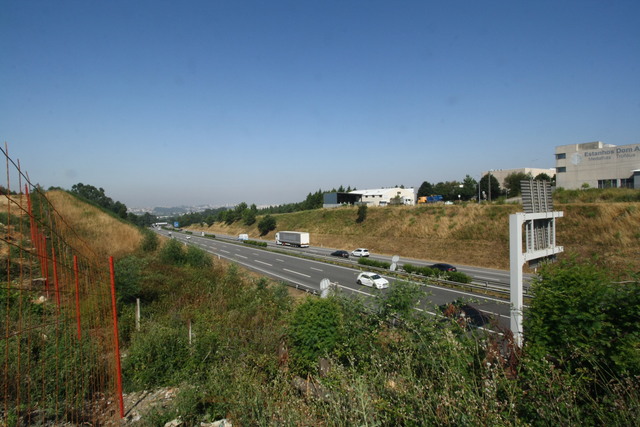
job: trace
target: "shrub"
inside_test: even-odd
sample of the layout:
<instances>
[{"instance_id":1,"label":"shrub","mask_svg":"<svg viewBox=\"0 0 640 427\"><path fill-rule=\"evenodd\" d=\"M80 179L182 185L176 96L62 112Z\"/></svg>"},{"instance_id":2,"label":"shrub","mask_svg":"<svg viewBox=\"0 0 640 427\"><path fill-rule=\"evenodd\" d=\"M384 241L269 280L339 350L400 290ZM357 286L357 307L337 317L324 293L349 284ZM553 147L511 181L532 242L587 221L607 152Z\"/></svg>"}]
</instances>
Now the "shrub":
<instances>
[{"instance_id":1,"label":"shrub","mask_svg":"<svg viewBox=\"0 0 640 427\"><path fill-rule=\"evenodd\" d=\"M290 324L289 333L293 366L300 373L310 373L314 371L318 362L318 358L331 352L341 336L342 318L339 305L334 299L325 299L309 298L294 311Z\"/></svg>"},{"instance_id":2,"label":"shrub","mask_svg":"<svg viewBox=\"0 0 640 427\"><path fill-rule=\"evenodd\" d=\"M174 238L165 243L160 252L160 258L161 262L171 265L183 265L186 260L185 252L183 248L185 246Z\"/></svg>"},{"instance_id":3,"label":"shrub","mask_svg":"<svg viewBox=\"0 0 640 427\"><path fill-rule=\"evenodd\" d=\"M145 252L152 252L156 251L159 245L159 240L157 234L148 229L144 228L146 229L142 229L143 239L141 245L141 249Z\"/></svg>"},{"instance_id":4,"label":"shrub","mask_svg":"<svg viewBox=\"0 0 640 427\"><path fill-rule=\"evenodd\" d=\"M267 243L266 242L251 240L245 240L244 243L247 244L256 246L261 247L267 247Z\"/></svg>"},{"instance_id":5,"label":"shrub","mask_svg":"<svg viewBox=\"0 0 640 427\"><path fill-rule=\"evenodd\" d=\"M140 293L140 284L142 276L142 270L145 264L141 259L134 256L130 256L118 260L115 264L115 280L116 292L118 303L133 303Z\"/></svg>"},{"instance_id":6,"label":"shrub","mask_svg":"<svg viewBox=\"0 0 640 427\"><path fill-rule=\"evenodd\" d=\"M381 261L374 260L366 257L360 257L358 261L358 264L376 267L384 269L389 269L391 264L389 262Z\"/></svg>"},{"instance_id":7,"label":"shrub","mask_svg":"<svg viewBox=\"0 0 640 427\"><path fill-rule=\"evenodd\" d=\"M198 268L204 268L212 266L212 260L209 254L203 250L197 247L189 245L187 249L185 256L185 261L187 265Z\"/></svg>"},{"instance_id":8,"label":"shrub","mask_svg":"<svg viewBox=\"0 0 640 427\"><path fill-rule=\"evenodd\" d=\"M600 371L603 377L640 374L640 323L637 316L640 311L640 284L637 280L620 284L612 283L607 274L592 264L580 264L572 259L553 265L544 266L531 288L533 296L524 324L528 350L534 354L551 356L559 360L571 373L583 369Z\"/></svg>"}]
</instances>

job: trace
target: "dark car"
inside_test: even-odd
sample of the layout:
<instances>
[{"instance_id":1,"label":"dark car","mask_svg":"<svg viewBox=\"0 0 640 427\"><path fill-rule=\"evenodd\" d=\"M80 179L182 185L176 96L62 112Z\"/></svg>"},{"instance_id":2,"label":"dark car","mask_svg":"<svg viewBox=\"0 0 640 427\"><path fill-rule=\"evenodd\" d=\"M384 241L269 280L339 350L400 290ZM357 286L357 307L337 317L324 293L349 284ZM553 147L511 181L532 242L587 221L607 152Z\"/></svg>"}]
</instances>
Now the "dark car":
<instances>
[{"instance_id":1,"label":"dark car","mask_svg":"<svg viewBox=\"0 0 640 427\"><path fill-rule=\"evenodd\" d=\"M430 268L439 270L445 272L456 272L457 268L449 264L443 263L438 263L430 266Z\"/></svg>"},{"instance_id":2,"label":"dark car","mask_svg":"<svg viewBox=\"0 0 640 427\"><path fill-rule=\"evenodd\" d=\"M347 251L343 250L338 250L331 253L331 256L343 257L344 258L349 258L349 254Z\"/></svg>"}]
</instances>

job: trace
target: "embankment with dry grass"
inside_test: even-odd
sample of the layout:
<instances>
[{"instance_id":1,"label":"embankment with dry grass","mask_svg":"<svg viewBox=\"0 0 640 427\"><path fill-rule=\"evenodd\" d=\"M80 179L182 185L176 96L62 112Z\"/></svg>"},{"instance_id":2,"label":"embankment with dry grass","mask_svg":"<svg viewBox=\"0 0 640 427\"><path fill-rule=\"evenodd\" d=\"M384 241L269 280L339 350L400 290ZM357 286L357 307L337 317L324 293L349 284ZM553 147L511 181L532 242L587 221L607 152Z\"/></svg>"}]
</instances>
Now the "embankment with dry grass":
<instances>
[{"instance_id":1,"label":"embankment with dry grass","mask_svg":"<svg viewBox=\"0 0 640 427\"><path fill-rule=\"evenodd\" d=\"M277 222L277 229L261 237L256 224L249 227L237 222L229 226L218 223L209 228L191 227L213 233L235 234L248 233L251 238L273 239L276 230L295 230L311 232L311 245L352 250L357 247L366 247L375 253L469 265L505 269L509 269L509 215L523 210L520 205L511 204L497 205L476 204L438 205L407 207L369 207L365 222L356 223L357 208L347 207L273 215ZM589 203L556 205L556 210L564 211L564 216L557 221L557 242L565 248L564 256L573 255L594 260L619 270L630 271L640 271L640 202L627 203Z\"/></svg>"},{"instance_id":2,"label":"embankment with dry grass","mask_svg":"<svg viewBox=\"0 0 640 427\"><path fill-rule=\"evenodd\" d=\"M64 222L56 224L70 244L78 249L89 248L86 256L94 255L103 259L111 256L118 258L134 251L139 247L142 237L137 227L106 213L100 209L78 199L67 192L56 190L45 193L48 199L60 215L64 218Z\"/></svg>"}]
</instances>

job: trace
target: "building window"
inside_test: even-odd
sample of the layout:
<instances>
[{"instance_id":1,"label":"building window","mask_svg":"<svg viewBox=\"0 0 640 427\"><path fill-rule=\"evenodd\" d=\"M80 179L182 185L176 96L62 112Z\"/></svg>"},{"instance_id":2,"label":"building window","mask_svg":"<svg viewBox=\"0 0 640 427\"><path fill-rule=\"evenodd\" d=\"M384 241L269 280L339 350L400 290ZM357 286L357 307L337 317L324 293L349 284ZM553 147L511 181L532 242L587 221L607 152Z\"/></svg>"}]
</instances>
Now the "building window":
<instances>
[{"instance_id":1,"label":"building window","mask_svg":"<svg viewBox=\"0 0 640 427\"><path fill-rule=\"evenodd\" d=\"M600 189L613 188L617 188L617 179L605 179L603 180L598 180L598 188Z\"/></svg>"},{"instance_id":2,"label":"building window","mask_svg":"<svg viewBox=\"0 0 640 427\"><path fill-rule=\"evenodd\" d=\"M566 167L558 167L556 170L557 173L565 173L566 171Z\"/></svg>"},{"instance_id":3,"label":"building window","mask_svg":"<svg viewBox=\"0 0 640 427\"><path fill-rule=\"evenodd\" d=\"M620 187L623 188L633 188L634 183L634 179L633 178L630 178L626 179L620 179Z\"/></svg>"},{"instance_id":4,"label":"building window","mask_svg":"<svg viewBox=\"0 0 640 427\"><path fill-rule=\"evenodd\" d=\"M559 153L555 155L556 159L556 160L565 159L566 159L566 153Z\"/></svg>"}]
</instances>

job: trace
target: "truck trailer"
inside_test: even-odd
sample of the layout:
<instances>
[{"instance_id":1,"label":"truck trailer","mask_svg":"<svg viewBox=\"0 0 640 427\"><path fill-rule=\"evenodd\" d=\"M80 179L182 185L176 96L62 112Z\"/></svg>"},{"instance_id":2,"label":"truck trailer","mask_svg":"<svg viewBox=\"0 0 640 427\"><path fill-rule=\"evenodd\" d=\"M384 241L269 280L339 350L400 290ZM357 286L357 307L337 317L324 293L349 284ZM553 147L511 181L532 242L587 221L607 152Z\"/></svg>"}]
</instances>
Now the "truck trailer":
<instances>
[{"instance_id":1,"label":"truck trailer","mask_svg":"<svg viewBox=\"0 0 640 427\"><path fill-rule=\"evenodd\" d=\"M309 232L285 231L280 231L275 234L275 240L276 244L280 245L284 245L300 247L309 247Z\"/></svg>"}]
</instances>

